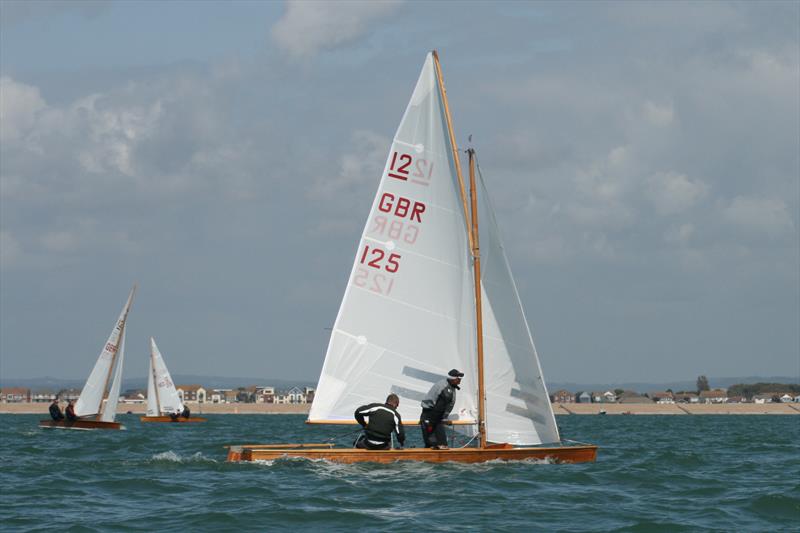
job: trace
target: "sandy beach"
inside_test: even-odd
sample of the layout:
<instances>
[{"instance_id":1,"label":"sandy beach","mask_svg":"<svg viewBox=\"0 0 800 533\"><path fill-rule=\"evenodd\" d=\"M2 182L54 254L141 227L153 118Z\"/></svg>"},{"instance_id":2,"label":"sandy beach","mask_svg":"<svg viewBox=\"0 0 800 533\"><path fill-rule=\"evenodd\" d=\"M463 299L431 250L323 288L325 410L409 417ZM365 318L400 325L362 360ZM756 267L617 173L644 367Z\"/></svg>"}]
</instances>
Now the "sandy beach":
<instances>
[{"instance_id":1,"label":"sandy beach","mask_svg":"<svg viewBox=\"0 0 800 533\"><path fill-rule=\"evenodd\" d=\"M800 404L780 403L755 404L751 403L733 404L589 404L553 404L555 415L598 415L603 410L608 415L787 415L800 415ZM192 414L307 414L311 404L250 404L246 403L232 404L196 404L189 403ZM49 403L1 403L0 414L47 414ZM145 414L145 404L123 404L118 406L118 413Z\"/></svg>"}]
</instances>

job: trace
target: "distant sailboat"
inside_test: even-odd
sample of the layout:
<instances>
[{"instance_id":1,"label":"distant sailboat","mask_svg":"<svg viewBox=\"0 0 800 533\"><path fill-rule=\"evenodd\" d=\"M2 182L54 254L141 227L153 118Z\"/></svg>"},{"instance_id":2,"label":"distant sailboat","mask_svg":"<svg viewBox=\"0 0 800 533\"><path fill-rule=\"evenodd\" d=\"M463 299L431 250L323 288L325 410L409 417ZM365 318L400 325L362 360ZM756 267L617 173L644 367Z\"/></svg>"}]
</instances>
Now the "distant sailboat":
<instances>
[{"instance_id":1,"label":"distant sailboat","mask_svg":"<svg viewBox=\"0 0 800 533\"><path fill-rule=\"evenodd\" d=\"M119 398L124 359L126 324L128 313L130 309L136 289L135 285L131 291L124 307L90 375L87 380L75 405L76 421L62 420L41 420L39 426L43 428L88 429L125 429L122 425L115 421L117 406ZM108 391L106 403L102 402ZM111 381L111 388L107 389Z\"/></svg>"},{"instance_id":2,"label":"distant sailboat","mask_svg":"<svg viewBox=\"0 0 800 533\"><path fill-rule=\"evenodd\" d=\"M185 409L161 354L152 336L150 342L151 354L148 375L147 414L139 418L143 422L205 422L206 418L180 416Z\"/></svg>"},{"instance_id":3,"label":"distant sailboat","mask_svg":"<svg viewBox=\"0 0 800 533\"><path fill-rule=\"evenodd\" d=\"M429 53L391 147L375 199L357 250L352 270L332 333L308 422L327 424L352 424L355 408L395 393L401 398L399 410L406 423L415 428L420 415L420 401L433 384L454 367L466 374L449 421L461 432L474 437L475 446L441 450L424 448L376 451L305 444L242 445L229 447L228 461L269 460L282 457L300 457L348 463L370 461L482 462L491 460L550 459L561 462L594 461L597 447L589 444L566 444L561 441L536 352L482 179L477 187L474 150L469 149L470 191L466 191L437 54ZM484 224L479 235L478 212Z\"/></svg>"}]
</instances>

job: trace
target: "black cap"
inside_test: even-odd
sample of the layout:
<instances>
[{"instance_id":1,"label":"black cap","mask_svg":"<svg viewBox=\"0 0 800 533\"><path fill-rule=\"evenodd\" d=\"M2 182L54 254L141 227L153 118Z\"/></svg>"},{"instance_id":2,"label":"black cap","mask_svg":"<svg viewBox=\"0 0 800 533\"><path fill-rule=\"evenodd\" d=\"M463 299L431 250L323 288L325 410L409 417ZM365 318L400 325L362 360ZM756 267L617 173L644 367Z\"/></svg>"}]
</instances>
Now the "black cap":
<instances>
[{"instance_id":1,"label":"black cap","mask_svg":"<svg viewBox=\"0 0 800 533\"><path fill-rule=\"evenodd\" d=\"M464 373L461 372L456 369L453 369L449 371L448 376L451 378L460 378L464 376Z\"/></svg>"}]
</instances>

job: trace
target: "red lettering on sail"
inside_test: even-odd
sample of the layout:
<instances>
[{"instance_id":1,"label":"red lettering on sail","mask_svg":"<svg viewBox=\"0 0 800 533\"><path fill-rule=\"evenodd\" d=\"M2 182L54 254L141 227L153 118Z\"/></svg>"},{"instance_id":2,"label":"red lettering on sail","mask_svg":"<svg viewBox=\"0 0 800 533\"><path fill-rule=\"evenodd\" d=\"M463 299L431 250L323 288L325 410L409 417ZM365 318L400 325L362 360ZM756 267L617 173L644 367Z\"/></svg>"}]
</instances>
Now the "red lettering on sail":
<instances>
[{"instance_id":1,"label":"red lettering on sail","mask_svg":"<svg viewBox=\"0 0 800 533\"><path fill-rule=\"evenodd\" d=\"M399 254L393 253L387 255L383 249L377 248L372 248L366 244L361 255L359 262L373 268L393 273L397 272L399 268L401 256Z\"/></svg>"},{"instance_id":2,"label":"red lettering on sail","mask_svg":"<svg viewBox=\"0 0 800 533\"><path fill-rule=\"evenodd\" d=\"M115 353L117 350L117 346L111 343L107 343L106 347L105 345L105 350L111 353Z\"/></svg>"},{"instance_id":3,"label":"red lettering on sail","mask_svg":"<svg viewBox=\"0 0 800 533\"><path fill-rule=\"evenodd\" d=\"M377 208L382 212L392 214L400 218L408 218L413 221L422 222L421 214L425 212L426 208L425 204L421 202L411 200L401 196L397 197L393 194L387 192L382 195Z\"/></svg>"}]
</instances>

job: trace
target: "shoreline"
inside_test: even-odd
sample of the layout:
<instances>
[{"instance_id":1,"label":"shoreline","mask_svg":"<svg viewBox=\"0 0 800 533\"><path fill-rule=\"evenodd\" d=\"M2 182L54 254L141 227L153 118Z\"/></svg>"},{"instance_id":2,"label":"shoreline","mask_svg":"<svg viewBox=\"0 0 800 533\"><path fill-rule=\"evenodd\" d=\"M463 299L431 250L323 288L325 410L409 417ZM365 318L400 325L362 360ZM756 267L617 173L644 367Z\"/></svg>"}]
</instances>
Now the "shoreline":
<instances>
[{"instance_id":1,"label":"shoreline","mask_svg":"<svg viewBox=\"0 0 800 533\"><path fill-rule=\"evenodd\" d=\"M609 415L800 415L800 404L780 403L755 404L751 403L731 404L628 404L600 403L594 404L558 403L553 405L553 412L558 416L581 415L599 415L602 409ZM311 404L249 404L245 403L223 404L206 404L189 403L192 414L199 416L207 414L259 414L270 415L293 414L308 414ZM0 414L48 414L49 403L1 403ZM143 415L146 410L145 404L120 404L117 410L118 415L128 413Z\"/></svg>"}]
</instances>

